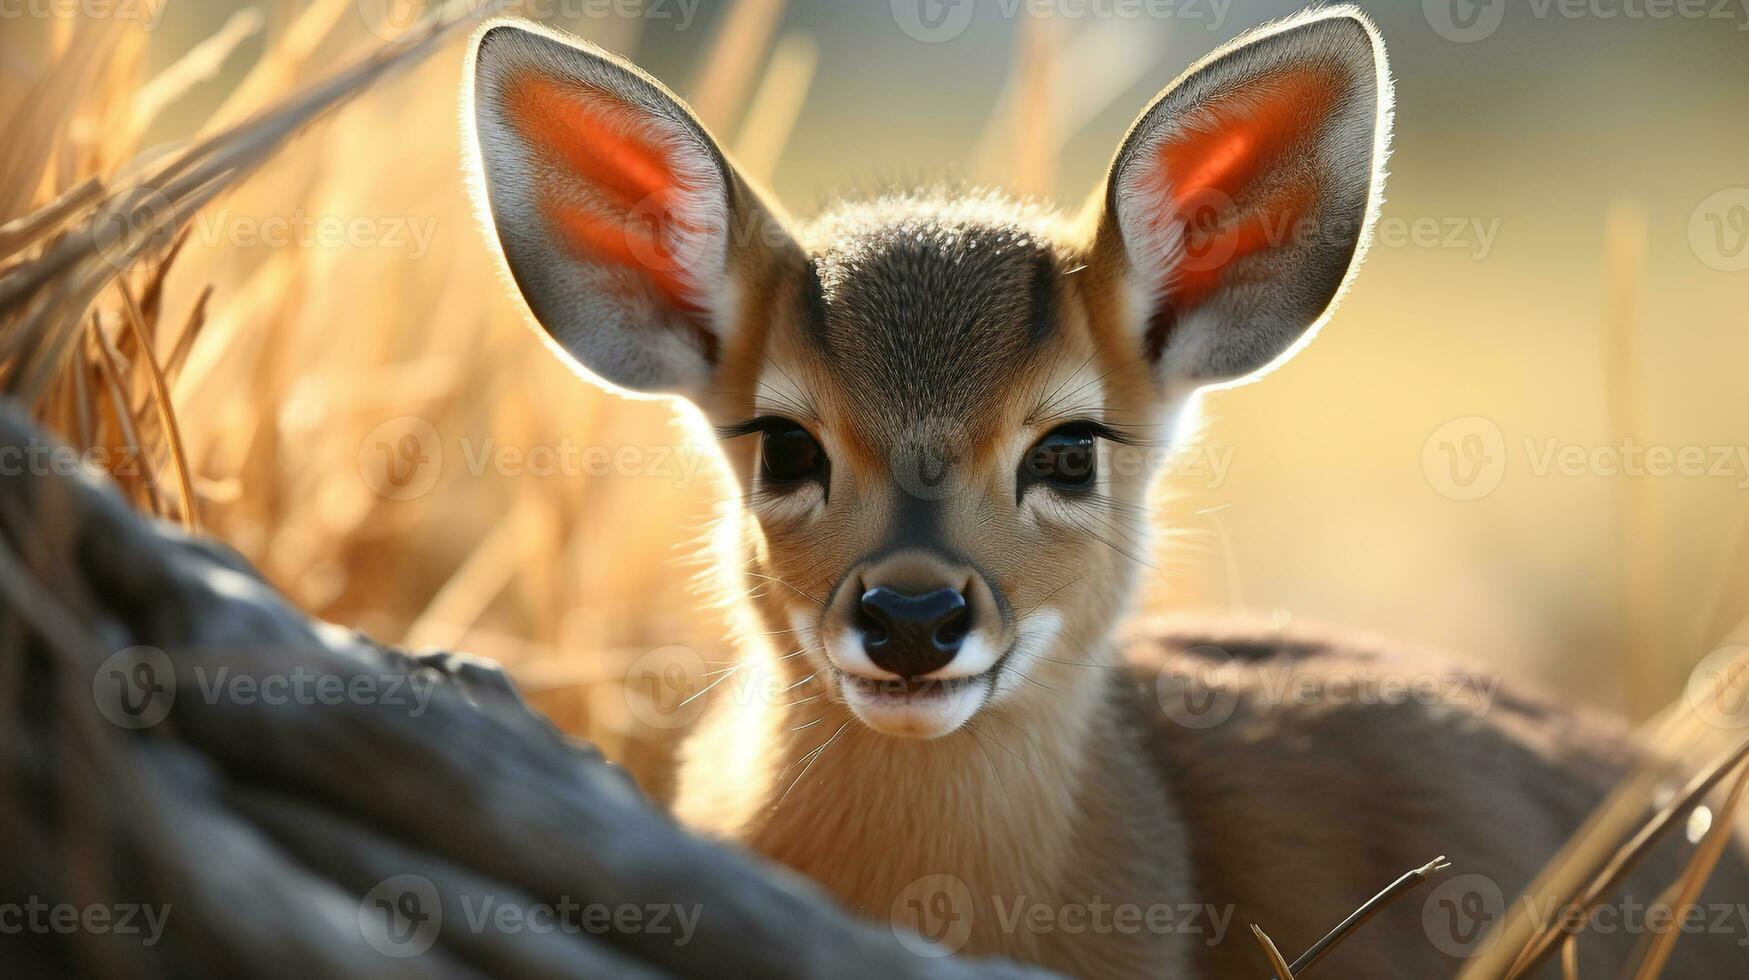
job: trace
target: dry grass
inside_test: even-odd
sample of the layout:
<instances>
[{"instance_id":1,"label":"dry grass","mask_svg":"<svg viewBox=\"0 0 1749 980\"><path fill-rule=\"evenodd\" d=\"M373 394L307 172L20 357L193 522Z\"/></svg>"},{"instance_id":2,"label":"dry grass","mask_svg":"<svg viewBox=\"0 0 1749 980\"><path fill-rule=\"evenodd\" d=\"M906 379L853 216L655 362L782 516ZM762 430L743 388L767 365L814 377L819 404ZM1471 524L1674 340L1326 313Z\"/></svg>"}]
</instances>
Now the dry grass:
<instances>
[{"instance_id":1,"label":"dry grass","mask_svg":"<svg viewBox=\"0 0 1749 980\"><path fill-rule=\"evenodd\" d=\"M431 42L383 44L349 3L320 2L259 15L241 14L151 78L142 73L152 34L120 21L39 21L45 71L16 102L0 101L0 118L23 149L0 162L0 309L6 318L1 354L7 392L37 405L39 418L106 467L141 508L226 539L305 608L393 641L464 647L515 665L533 700L567 728L596 740L660 792L675 732L640 723L624 682L635 658L653 646L682 645L707 662L727 659L720 618L701 613L686 555L661 548L637 562L618 561L603 544L701 537L713 519L714 459L684 452L685 434L661 406L611 400L573 378L530 335L493 274L459 176L454 102L464 24ZM151 122L215 73L235 80L217 111L186 134L196 145L169 152L140 143ZM411 431L425 460L412 485L397 485L387 468ZM780 141L794 119L780 86L771 86L760 127ZM393 66L402 70L362 101L305 128L312 116L360 91ZM791 79L811 73L806 36L786 39ZM419 148L405 164L361 165L396 149L406 133L419 133ZM589 481L607 467L644 472L632 481ZM364 222L335 245L319 236L355 220ZM263 47L251 65L237 65L255 37ZM641 527L612 517L633 510Z\"/></svg>"},{"instance_id":2,"label":"dry grass","mask_svg":"<svg viewBox=\"0 0 1749 980\"><path fill-rule=\"evenodd\" d=\"M148 77L148 33L121 21L36 21L42 69L26 87L0 90L0 124L12 147L0 161L0 379L63 437L104 464L138 507L227 540L304 608L388 639L465 648L507 662L535 703L566 729L594 740L661 797L678 728L650 723L649 701L672 684L641 668L655 647L690 651L658 662L699 674L730 659L725 616L701 605L683 558L649 542L704 538L721 495L713 457L685 455L686 432L661 404L612 400L571 377L529 334L493 276L456 172L457 32L417 26L391 44L372 34L351 3L317 2L241 14ZM1553 863L1534 891L1584 915L1650 844L1736 775L1672 902L1691 903L1719 855L1749 774L1685 702L1645 730L1656 764L1630 781ZM807 34L776 35L781 0L740 0L701 65L702 111L762 173L775 167L819 58ZM1004 114L1048 98L1052 74L1084 58L1042 25L1024 32L1015 75L983 145L1014 148L1022 186L1049 188L1060 138L1050 126L1020 127ZM1464 978L1512 977L1561 946L1570 963L1575 944L1520 917ZM165 153L142 140L215 76L235 78L219 107L178 134L193 144ZM250 243L300 218L354 220L375 241ZM1631 294L1612 306L1613 366L1624 400L1631 391ZM1632 633L1661 636L1643 575L1625 583ZM1712 608L1739 609L1749 547L1740 547ZM1648 943L1637 977L1656 976L1674 938ZM1656 520L1644 501L1627 501L1624 520L1638 528ZM1660 786L1690 786L1646 822ZM635 478L589 481L603 458ZM1627 230L1614 239L1619 262L1637 262ZM1648 681L1658 666L1631 660L1625 669ZM1057 111L1086 119L1101 106L1072 104ZM1258 932L1278 974L1288 975L1280 953ZM547 452L561 472L536 473ZM1631 404L1614 421L1632 432ZM370 85L371 97L335 110Z\"/></svg>"}]
</instances>

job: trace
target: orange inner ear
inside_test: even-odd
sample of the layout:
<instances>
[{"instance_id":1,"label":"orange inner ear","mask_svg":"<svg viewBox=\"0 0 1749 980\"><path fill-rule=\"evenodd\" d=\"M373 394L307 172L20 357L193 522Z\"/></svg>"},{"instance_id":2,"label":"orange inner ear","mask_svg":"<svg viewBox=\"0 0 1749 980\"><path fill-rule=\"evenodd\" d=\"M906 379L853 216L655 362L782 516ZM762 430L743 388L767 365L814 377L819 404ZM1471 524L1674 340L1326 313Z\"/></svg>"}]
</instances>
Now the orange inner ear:
<instances>
[{"instance_id":1,"label":"orange inner ear","mask_svg":"<svg viewBox=\"0 0 1749 980\"><path fill-rule=\"evenodd\" d=\"M576 89L553 79L535 77L518 80L507 96L506 113L516 130L553 168L568 179L546 179L538 189L538 208L574 255L589 263L620 266L638 271L675 307L698 312L681 265L672 253L670 240L676 231L693 234L700 232L676 206L689 187L680 179L663 146L613 118L613 96L600 92L601 105L579 98ZM571 179L588 187L604 207L593 207L570 189Z\"/></svg>"},{"instance_id":2,"label":"orange inner ear","mask_svg":"<svg viewBox=\"0 0 1749 980\"><path fill-rule=\"evenodd\" d=\"M1211 129L1191 131L1161 146L1156 178L1169 182L1173 213L1167 218L1184 224L1185 252L1175 274L1170 299L1179 308L1194 307L1220 286L1225 270L1242 257L1290 242L1317 189L1290 178L1258 200L1252 186L1265 175L1292 173L1291 168L1280 168L1282 158L1316 135L1327 119L1337 93L1338 78L1326 72L1303 70L1284 74L1208 110L1217 121Z\"/></svg>"}]
</instances>

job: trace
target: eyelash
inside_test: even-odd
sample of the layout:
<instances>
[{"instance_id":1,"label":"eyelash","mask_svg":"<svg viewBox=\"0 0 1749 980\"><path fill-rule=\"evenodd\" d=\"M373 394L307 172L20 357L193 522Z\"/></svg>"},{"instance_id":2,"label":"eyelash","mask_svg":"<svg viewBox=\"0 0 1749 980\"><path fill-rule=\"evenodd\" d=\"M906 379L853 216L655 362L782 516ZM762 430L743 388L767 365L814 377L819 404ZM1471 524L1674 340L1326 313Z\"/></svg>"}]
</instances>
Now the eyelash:
<instances>
[{"instance_id":1,"label":"eyelash","mask_svg":"<svg viewBox=\"0 0 1749 980\"><path fill-rule=\"evenodd\" d=\"M728 440L754 434L760 434L795 424L791 419L776 415L763 415L741 422L723 426L717 426L715 430L720 439Z\"/></svg>"},{"instance_id":2,"label":"eyelash","mask_svg":"<svg viewBox=\"0 0 1749 980\"><path fill-rule=\"evenodd\" d=\"M725 440L757 433L761 437L759 449L759 479L754 487L757 496L780 496L806 484L816 484L829 494L830 480L830 458L813 434L792 419L777 414L757 417L738 424L718 428L718 435ZM779 472L778 467L796 462L785 455L799 449L806 454L802 462L810 463L804 471L789 475ZM802 445L796 445L795 436L801 436Z\"/></svg>"},{"instance_id":3,"label":"eyelash","mask_svg":"<svg viewBox=\"0 0 1749 980\"><path fill-rule=\"evenodd\" d=\"M1122 430L1107 424L1089 419L1071 418L1042 425L1035 422L1029 423L1042 430L1046 434L1070 426L1084 428L1099 439L1122 445L1135 445L1140 442L1137 438Z\"/></svg>"}]
</instances>

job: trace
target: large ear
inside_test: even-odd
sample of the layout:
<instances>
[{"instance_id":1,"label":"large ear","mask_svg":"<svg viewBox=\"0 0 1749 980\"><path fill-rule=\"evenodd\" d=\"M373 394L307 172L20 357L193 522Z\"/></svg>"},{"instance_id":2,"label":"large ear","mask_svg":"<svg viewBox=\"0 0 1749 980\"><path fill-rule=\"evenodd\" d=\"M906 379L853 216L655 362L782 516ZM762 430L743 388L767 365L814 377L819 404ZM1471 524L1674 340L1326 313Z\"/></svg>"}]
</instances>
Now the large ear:
<instances>
[{"instance_id":1,"label":"large ear","mask_svg":"<svg viewBox=\"0 0 1749 980\"><path fill-rule=\"evenodd\" d=\"M739 306L760 262L779 249L793 246L779 219L736 173L695 116L661 84L633 66L595 47L513 22L484 27L475 40L471 100L485 207L514 280L536 318L561 349L600 378L633 390L698 396L735 343Z\"/></svg>"},{"instance_id":2,"label":"large ear","mask_svg":"<svg viewBox=\"0 0 1749 980\"><path fill-rule=\"evenodd\" d=\"M1286 357L1327 314L1359 263L1379 207L1390 131L1391 87L1382 46L1370 23L1352 6L1315 10L1245 35L1202 60L1160 95L1135 123L1116 156L1102 196L1095 254L1127 297L1126 308L1135 339L1168 390L1239 379Z\"/></svg>"}]
</instances>

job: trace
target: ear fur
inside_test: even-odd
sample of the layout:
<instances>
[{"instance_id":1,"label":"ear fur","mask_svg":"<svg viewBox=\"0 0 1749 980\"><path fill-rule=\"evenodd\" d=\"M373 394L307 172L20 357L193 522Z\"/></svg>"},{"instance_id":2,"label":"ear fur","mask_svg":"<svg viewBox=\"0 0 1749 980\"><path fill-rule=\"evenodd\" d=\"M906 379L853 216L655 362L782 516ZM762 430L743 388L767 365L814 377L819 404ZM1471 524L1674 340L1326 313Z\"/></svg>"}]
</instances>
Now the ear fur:
<instances>
[{"instance_id":1,"label":"ear fur","mask_svg":"<svg viewBox=\"0 0 1749 980\"><path fill-rule=\"evenodd\" d=\"M760 250L794 247L780 220L738 175L702 125L680 100L642 70L598 48L521 22L499 21L484 26L475 36L469 89L481 210L494 230L507 266L535 318L563 351L599 378L636 391L696 395L715 374L735 336L745 273Z\"/></svg>"},{"instance_id":2,"label":"ear fur","mask_svg":"<svg viewBox=\"0 0 1749 980\"><path fill-rule=\"evenodd\" d=\"M1095 255L1118 267L1111 277L1124 291L1133 339L1169 389L1233 381L1274 365L1309 340L1358 269L1381 205L1391 126L1392 88L1382 43L1373 27L1355 7L1341 6L1310 11L1248 33L1204 58L1158 96L1133 125L1114 161L1100 200Z\"/></svg>"}]
</instances>

